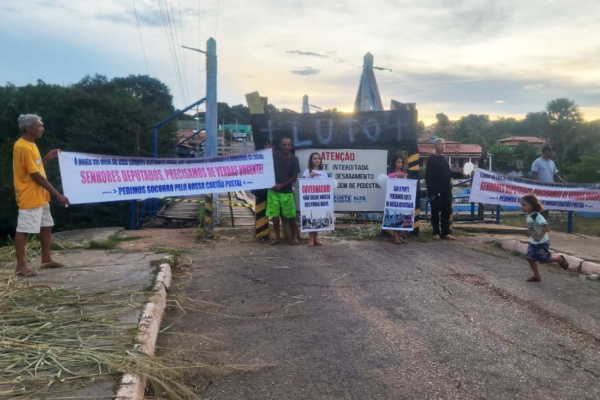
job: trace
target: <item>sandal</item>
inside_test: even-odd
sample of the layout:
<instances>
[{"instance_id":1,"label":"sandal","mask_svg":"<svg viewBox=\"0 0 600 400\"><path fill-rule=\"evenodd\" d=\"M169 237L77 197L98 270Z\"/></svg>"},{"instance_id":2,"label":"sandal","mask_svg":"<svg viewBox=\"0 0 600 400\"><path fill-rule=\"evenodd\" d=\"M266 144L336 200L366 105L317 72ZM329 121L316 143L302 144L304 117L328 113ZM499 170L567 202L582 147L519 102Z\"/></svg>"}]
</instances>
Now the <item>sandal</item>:
<instances>
[{"instance_id":1,"label":"sandal","mask_svg":"<svg viewBox=\"0 0 600 400\"><path fill-rule=\"evenodd\" d=\"M58 262L52 261L49 262L41 264L41 268L46 268L50 269L63 268L67 267L66 265Z\"/></svg>"},{"instance_id":2,"label":"sandal","mask_svg":"<svg viewBox=\"0 0 600 400\"><path fill-rule=\"evenodd\" d=\"M529 282L540 282L541 280L533 276L531 277L525 281Z\"/></svg>"}]
</instances>

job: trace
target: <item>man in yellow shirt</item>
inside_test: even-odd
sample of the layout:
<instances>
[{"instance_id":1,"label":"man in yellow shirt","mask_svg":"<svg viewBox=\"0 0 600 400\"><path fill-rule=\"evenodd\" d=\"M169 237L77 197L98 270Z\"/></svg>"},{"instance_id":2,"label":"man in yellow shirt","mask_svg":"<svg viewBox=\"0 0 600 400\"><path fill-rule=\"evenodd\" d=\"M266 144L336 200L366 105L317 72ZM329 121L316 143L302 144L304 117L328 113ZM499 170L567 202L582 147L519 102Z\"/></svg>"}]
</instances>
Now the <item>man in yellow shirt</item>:
<instances>
[{"instance_id":1,"label":"man in yellow shirt","mask_svg":"<svg viewBox=\"0 0 600 400\"><path fill-rule=\"evenodd\" d=\"M57 268L64 267L63 264L53 261L50 254L51 236L51 229L54 224L49 208L50 195L54 196L60 205L69 206L69 199L57 191L47 180L44 165L57 157L58 149L52 150L42 158L35 142L42 137L44 130L43 124L39 116L33 114L19 115L18 124L21 135L20 139L15 142L13 149L13 168L16 199L19 210L18 221L15 237L15 243L17 263L15 274L25 276L34 276L38 274L27 267L25 259L25 250L28 234L39 234L42 251L41 268Z\"/></svg>"}]
</instances>

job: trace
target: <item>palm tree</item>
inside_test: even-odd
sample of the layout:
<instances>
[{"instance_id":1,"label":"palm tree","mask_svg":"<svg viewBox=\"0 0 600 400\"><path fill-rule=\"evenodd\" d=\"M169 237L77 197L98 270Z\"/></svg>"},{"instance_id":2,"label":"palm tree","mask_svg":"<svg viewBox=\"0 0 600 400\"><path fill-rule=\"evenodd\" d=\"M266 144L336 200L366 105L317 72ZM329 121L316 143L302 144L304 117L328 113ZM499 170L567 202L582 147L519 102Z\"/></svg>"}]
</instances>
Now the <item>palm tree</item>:
<instances>
[{"instance_id":1,"label":"palm tree","mask_svg":"<svg viewBox=\"0 0 600 400\"><path fill-rule=\"evenodd\" d=\"M553 128L550 137L550 143L555 149L561 160L564 152L565 144L570 140L569 136L573 131L578 123L583 119L578 105L572 100L565 98L559 98L554 100L549 101L546 106L546 110L548 115L549 121Z\"/></svg>"}]
</instances>

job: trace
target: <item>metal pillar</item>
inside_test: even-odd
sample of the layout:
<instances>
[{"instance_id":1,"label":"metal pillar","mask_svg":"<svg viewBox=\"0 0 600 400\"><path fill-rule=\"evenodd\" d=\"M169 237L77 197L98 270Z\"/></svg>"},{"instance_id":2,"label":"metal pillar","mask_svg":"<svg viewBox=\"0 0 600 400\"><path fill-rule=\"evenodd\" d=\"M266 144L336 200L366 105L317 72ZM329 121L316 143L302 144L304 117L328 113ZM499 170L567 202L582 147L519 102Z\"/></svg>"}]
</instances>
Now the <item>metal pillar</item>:
<instances>
[{"instance_id":1,"label":"metal pillar","mask_svg":"<svg viewBox=\"0 0 600 400\"><path fill-rule=\"evenodd\" d=\"M569 211L568 214L568 233L572 234L573 232L573 221L574 213L571 211Z\"/></svg>"},{"instance_id":2,"label":"metal pillar","mask_svg":"<svg viewBox=\"0 0 600 400\"><path fill-rule=\"evenodd\" d=\"M310 110L308 102L308 95L305 94L303 97L302 106L302 113L305 114L309 114L310 112Z\"/></svg>"},{"instance_id":3,"label":"metal pillar","mask_svg":"<svg viewBox=\"0 0 600 400\"><path fill-rule=\"evenodd\" d=\"M208 145L207 148L207 155L210 157L216 157L218 154L218 126L217 103L217 65L216 42L212 37L207 40L206 63L206 106L205 127ZM214 195L206 195L206 215L205 222L207 237L213 237L213 219L212 215L213 209L213 199ZM211 215L209 219L208 215L210 211Z\"/></svg>"},{"instance_id":4,"label":"metal pillar","mask_svg":"<svg viewBox=\"0 0 600 400\"><path fill-rule=\"evenodd\" d=\"M358 91L354 107L354 112L367 111L382 111L384 110L374 73L374 69L373 62L374 58L371 53L367 53L364 57L363 68Z\"/></svg>"}]
</instances>

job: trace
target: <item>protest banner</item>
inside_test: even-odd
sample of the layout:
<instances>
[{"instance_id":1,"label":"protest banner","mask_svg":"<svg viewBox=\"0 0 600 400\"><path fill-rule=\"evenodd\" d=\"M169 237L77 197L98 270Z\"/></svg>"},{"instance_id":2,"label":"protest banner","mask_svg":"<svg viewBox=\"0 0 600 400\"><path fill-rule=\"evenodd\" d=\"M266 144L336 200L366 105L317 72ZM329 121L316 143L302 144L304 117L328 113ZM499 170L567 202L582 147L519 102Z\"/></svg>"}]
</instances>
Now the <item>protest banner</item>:
<instances>
[{"instance_id":1,"label":"protest banner","mask_svg":"<svg viewBox=\"0 0 600 400\"><path fill-rule=\"evenodd\" d=\"M274 186L275 182L272 151L268 149L251 153L222 156L210 158L139 158L66 152L59 152L59 162L63 191L72 204L78 204L143 199L161 197L182 196L267 188Z\"/></svg>"},{"instance_id":2,"label":"protest banner","mask_svg":"<svg viewBox=\"0 0 600 400\"><path fill-rule=\"evenodd\" d=\"M333 179L299 179L299 190L301 221L301 232L311 232L334 231L334 183Z\"/></svg>"},{"instance_id":3,"label":"protest banner","mask_svg":"<svg viewBox=\"0 0 600 400\"><path fill-rule=\"evenodd\" d=\"M417 193L417 181L410 179L389 178L387 181L382 229L387 230L412 231L414 227L415 204Z\"/></svg>"},{"instance_id":4,"label":"protest banner","mask_svg":"<svg viewBox=\"0 0 600 400\"><path fill-rule=\"evenodd\" d=\"M310 149L302 149L295 152L300 161L301 171L308 167L308 157L314 152L321 154L321 161L322 169L333 179L337 180L337 185L334 197L335 212L382 212L382 206L385 196L385 188L377 183L378 174L385 174L387 170L387 162L388 152L384 150L362 150L342 149L338 150Z\"/></svg>"},{"instance_id":5,"label":"protest banner","mask_svg":"<svg viewBox=\"0 0 600 400\"><path fill-rule=\"evenodd\" d=\"M485 170L476 169L474 175L470 197L470 202L508 206L519 206L521 197L528 194L534 194L541 202L545 209L556 210L586 212L600 212L600 184L576 184L546 183L502 174Z\"/></svg>"}]
</instances>

